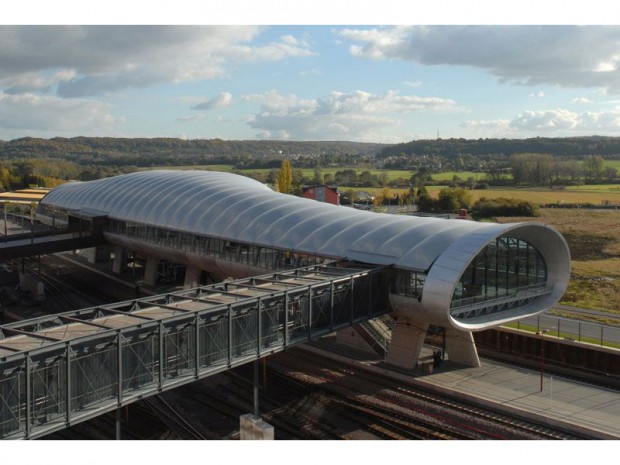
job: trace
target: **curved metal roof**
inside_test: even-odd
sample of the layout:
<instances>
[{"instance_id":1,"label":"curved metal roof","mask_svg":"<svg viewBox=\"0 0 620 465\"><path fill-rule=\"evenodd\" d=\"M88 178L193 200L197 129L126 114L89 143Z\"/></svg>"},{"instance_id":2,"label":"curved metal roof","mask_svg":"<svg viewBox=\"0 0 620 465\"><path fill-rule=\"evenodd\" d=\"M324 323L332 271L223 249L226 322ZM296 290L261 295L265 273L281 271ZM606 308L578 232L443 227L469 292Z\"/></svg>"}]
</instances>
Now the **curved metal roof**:
<instances>
[{"instance_id":1,"label":"curved metal roof","mask_svg":"<svg viewBox=\"0 0 620 465\"><path fill-rule=\"evenodd\" d=\"M64 184L54 189L41 201L41 205L70 210L93 210L105 212L110 218L146 224L180 231L306 253L383 265L393 264L400 268L414 270L428 270L440 254L456 241L468 235L497 236L515 226L466 221L384 214L357 210L274 192L266 186L247 177L222 172L200 171L168 171L139 172L88 182L75 182Z\"/></svg>"}]
</instances>

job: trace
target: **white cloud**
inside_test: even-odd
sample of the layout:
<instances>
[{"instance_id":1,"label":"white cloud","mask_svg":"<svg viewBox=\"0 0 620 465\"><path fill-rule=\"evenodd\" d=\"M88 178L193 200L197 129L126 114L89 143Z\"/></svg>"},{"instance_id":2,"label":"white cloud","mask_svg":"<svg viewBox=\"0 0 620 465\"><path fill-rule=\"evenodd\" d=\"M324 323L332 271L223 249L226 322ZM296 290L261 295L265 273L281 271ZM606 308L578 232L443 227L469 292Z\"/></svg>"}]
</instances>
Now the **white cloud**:
<instances>
[{"instance_id":1,"label":"white cloud","mask_svg":"<svg viewBox=\"0 0 620 465\"><path fill-rule=\"evenodd\" d=\"M412 87L416 88L421 86L422 84L422 82L420 81L405 81L404 84L410 87Z\"/></svg>"},{"instance_id":2,"label":"white cloud","mask_svg":"<svg viewBox=\"0 0 620 465\"><path fill-rule=\"evenodd\" d=\"M63 70L49 75L33 72L13 76L0 80L0 85L5 87L4 92L10 94L18 94L34 92L41 93L45 93L52 92L54 86L60 82L65 82L75 78L75 72L71 70Z\"/></svg>"},{"instance_id":3,"label":"white cloud","mask_svg":"<svg viewBox=\"0 0 620 465\"><path fill-rule=\"evenodd\" d=\"M201 114L197 114L199 115L191 115L178 117L176 120L182 122L187 122L200 121L205 119L205 115Z\"/></svg>"},{"instance_id":4,"label":"white cloud","mask_svg":"<svg viewBox=\"0 0 620 465\"><path fill-rule=\"evenodd\" d=\"M251 26L0 26L0 88L9 88L26 79L46 79L57 86L57 94L66 98L93 95L133 87L144 87L163 82L177 82L226 76L228 65L233 63L281 60L288 57L301 57L313 54L305 42L292 36L258 46L252 45L252 41L260 34L263 28ZM48 76L60 72L54 80Z\"/></svg>"},{"instance_id":5,"label":"white cloud","mask_svg":"<svg viewBox=\"0 0 620 465\"><path fill-rule=\"evenodd\" d=\"M200 103L192 107L192 109L199 110L205 110L218 109L225 108L231 105L233 100L232 95L228 92L222 92L217 96L205 102Z\"/></svg>"},{"instance_id":6,"label":"white cloud","mask_svg":"<svg viewBox=\"0 0 620 465\"><path fill-rule=\"evenodd\" d=\"M567 87L600 87L611 93L620 93L620 72L619 67L620 27L609 26L454 26L405 26L363 29L344 29L339 32L339 36L355 43L350 46L350 53L356 57L372 59L404 59L427 65L460 65L481 68L498 77L499 81L528 85L552 84Z\"/></svg>"},{"instance_id":7,"label":"white cloud","mask_svg":"<svg viewBox=\"0 0 620 465\"><path fill-rule=\"evenodd\" d=\"M545 134L552 134L556 136L568 136L577 134L608 133L617 133L620 129L620 110L615 111L578 113L564 109L533 111L525 111L510 120L505 119L486 121L467 121L460 126L473 133L492 134L499 136L505 136L509 135L517 137Z\"/></svg>"},{"instance_id":8,"label":"white cloud","mask_svg":"<svg viewBox=\"0 0 620 465\"><path fill-rule=\"evenodd\" d=\"M365 140L369 141L383 139L383 132L386 128L396 126L400 123L397 114L425 111L454 111L456 106L453 100L434 97L402 96L393 91L380 95L361 91L345 93L335 91L323 97L315 99L303 99L293 95L282 95L273 90L264 94L254 94L243 97L245 101L260 104L260 111L246 120L249 126L260 131L259 137L287 138L312 140L323 139Z\"/></svg>"},{"instance_id":9,"label":"white cloud","mask_svg":"<svg viewBox=\"0 0 620 465\"><path fill-rule=\"evenodd\" d=\"M518 130L550 131L565 130L571 130L576 128L579 124L579 114L567 110L559 109L561 110L530 111L526 111L520 114L510 122L510 126Z\"/></svg>"},{"instance_id":10,"label":"white cloud","mask_svg":"<svg viewBox=\"0 0 620 465\"><path fill-rule=\"evenodd\" d=\"M594 72L603 73L613 72L618 70L618 65L620 61L620 54L616 54L596 64L596 65L593 69Z\"/></svg>"},{"instance_id":11,"label":"white cloud","mask_svg":"<svg viewBox=\"0 0 620 465\"><path fill-rule=\"evenodd\" d=\"M544 92L542 91L537 91L539 92L534 92L529 94L529 97L534 98L543 98L544 96Z\"/></svg>"},{"instance_id":12,"label":"white cloud","mask_svg":"<svg viewBox=\"0 0 620 465\"><path fill-rule=\"evenodd\" d=\"M0 92L0 128L12 130L17 129L23 130L77 132L92 134L101 132L111 128L118 123L122 123L124 119L112 115L110 106L97 101L77 99L63 99L52 96L43 96L29 93L13 95Z\"/></svg>"},{"instance_id":13,"label":"white cloud","mask_svg":"<svg viewBox=\"0 0 620 465\"><path fill-rule=\"evenodd\" d=\"M490 120L467 121L460 125L461 128L466 129L468 133L483 134L487 137L501 137L510 131L510 120L504 119L500 119L498 120Z\"/></svg>"},{"instance_id":14,"label":"white cloud","mask_svg":"<svg viewBox=\"0 0 620 465\"><path fill-rule=\"evenodd\" d=\"M589 99L584 97L580 97L572 100L573 103L580 104L590 104L594 103Z\"/></svg>"}]
</instances>

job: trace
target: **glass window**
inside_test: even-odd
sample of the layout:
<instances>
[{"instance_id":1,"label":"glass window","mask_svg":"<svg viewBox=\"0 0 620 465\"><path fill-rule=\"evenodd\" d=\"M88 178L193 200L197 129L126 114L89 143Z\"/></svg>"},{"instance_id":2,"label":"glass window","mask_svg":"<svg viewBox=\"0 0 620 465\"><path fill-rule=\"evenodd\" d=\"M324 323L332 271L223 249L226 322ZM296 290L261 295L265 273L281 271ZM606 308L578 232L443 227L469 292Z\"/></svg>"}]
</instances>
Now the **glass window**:
<instances>
[{"instance_id":1,"label":"glass window","mask_svg":"<svg viewBox=\"0 0 620 465\"><path fill-rule=\"evenodd\" d=\"M461 277L455 289L452 302L452 308L458 308L482 302L513 297L517 299L525 291L545 287L547 280L547 274L546 265L540 252L527 242L521 239L506 237L500 237L488 244L471 262Z\"/></svg>"}]
</instances>

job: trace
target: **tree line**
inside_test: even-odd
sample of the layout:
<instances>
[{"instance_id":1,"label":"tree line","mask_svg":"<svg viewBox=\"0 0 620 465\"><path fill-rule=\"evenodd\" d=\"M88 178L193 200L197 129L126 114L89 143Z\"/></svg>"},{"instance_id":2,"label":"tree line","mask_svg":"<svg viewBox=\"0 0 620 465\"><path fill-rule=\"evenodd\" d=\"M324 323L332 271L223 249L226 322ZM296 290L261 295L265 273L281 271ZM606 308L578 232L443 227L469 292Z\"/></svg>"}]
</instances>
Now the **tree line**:
<instances>
[{"instance_id":1,"label":"tree line","mask_svg":"<svg viewBox=\"0 0 620 465\"><path fill-rule=\"evenodd\" d=\"M519 185L547 186L562 185L571 185L583 182L614 182L618 176L618 169L605 165L603 156L597 155L591 155L586 157L581 161L556 158L548 154L525 153L512 155L510 159L510 165L513 183Z\"/></svg>"},{"instance_id":2,"label":"tree line","mask_svg":"<svg viewBox=\"0 0 620 465\"><path fill-rule=\"evenodd\" d=\"M471 156L480 157L489 156L506 158L518 153L545 153L555 156L579 158L590 155L599 155L609 158L620 158L620 137L587 136L586 137L548 138L539 137L523 139L471 139L457 138L414 141L392 145L382 149L376 157L382 159L402 155L409 156L413 155L440 156L446 158L455 158L459 156Z\"/></svg>"},{"instance_id":3,"label":"tree line","mask_svg":"<svg viewBox=\"0 0 620 465\"><path fill-rule=\"evenodd\" d=\"M241 141L207 140L186 140L170 138L112 138L86 137L42 139L29 137L10 141L0 141L0 189L15 189L34 184L51 187L67 179L91 180L156 166L182 165L189 166L220 164L233 165L235 170L270 169L266 172L251 172L250 176L260 181L274 184L281 161L287 159L294 162L292 185L298 190L302 184L322 184L361 187L404 187L433 183L432 174L444 171L473 171L481 175L465 180L455 178L448 183L455 187L482 188L491 185L526 185L549 186L577 184L587 182L620 182L617 169L604 165L604 159L620 158L620 138L600 137L566 138L537 138L521 140L499 139L443 139L420 141L393 145L346 142ZM374 172L382 168L397 168L409 170L411 174L398 179L389 179L386 172ZM313 168L314 174L306 177L299 168ZM323 172L324 168L342 166L342 170Z\"/></svg>"},{"instance_id":4,"label":"tree line","mask_svg":"<svg viewBox=\"0 0 620 465\"><path fill-rule=\"evenodd\" d=\"M27 137L8 141L0 141L0 160L22 158L57 157L82 164L99 165L103 164L134 165L141 167L160 165L238 164L239 169L277 167L283 158L321 161L324 156L340 160L374 156L387 144L364 143L341 141L296 141L204 139L188 140L172 138L128 138L94 137L57 138L47 139Z\"/></svg>"}]
</instances>

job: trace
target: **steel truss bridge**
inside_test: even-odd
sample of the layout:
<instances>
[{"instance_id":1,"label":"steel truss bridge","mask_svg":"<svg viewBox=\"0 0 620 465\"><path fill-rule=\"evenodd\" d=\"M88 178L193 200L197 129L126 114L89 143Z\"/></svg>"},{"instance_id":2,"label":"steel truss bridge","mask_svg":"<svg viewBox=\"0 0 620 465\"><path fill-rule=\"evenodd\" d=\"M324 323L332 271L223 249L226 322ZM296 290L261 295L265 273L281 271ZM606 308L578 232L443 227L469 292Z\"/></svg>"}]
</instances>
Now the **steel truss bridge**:
<instances>
[{"instance_id":1,"label":"steel truss bridge","mask_svg":"<svg viewBox=\"0 0 620 465\"><path fill-rule=\"evenodd\" d=\"M387 268L358 269L331 264L308 267L79 310L0 326L0 439L34 439L114 410L141 399L249 362L345 327L352 326L389 312Z\"/></svg>"}]
</instances>

